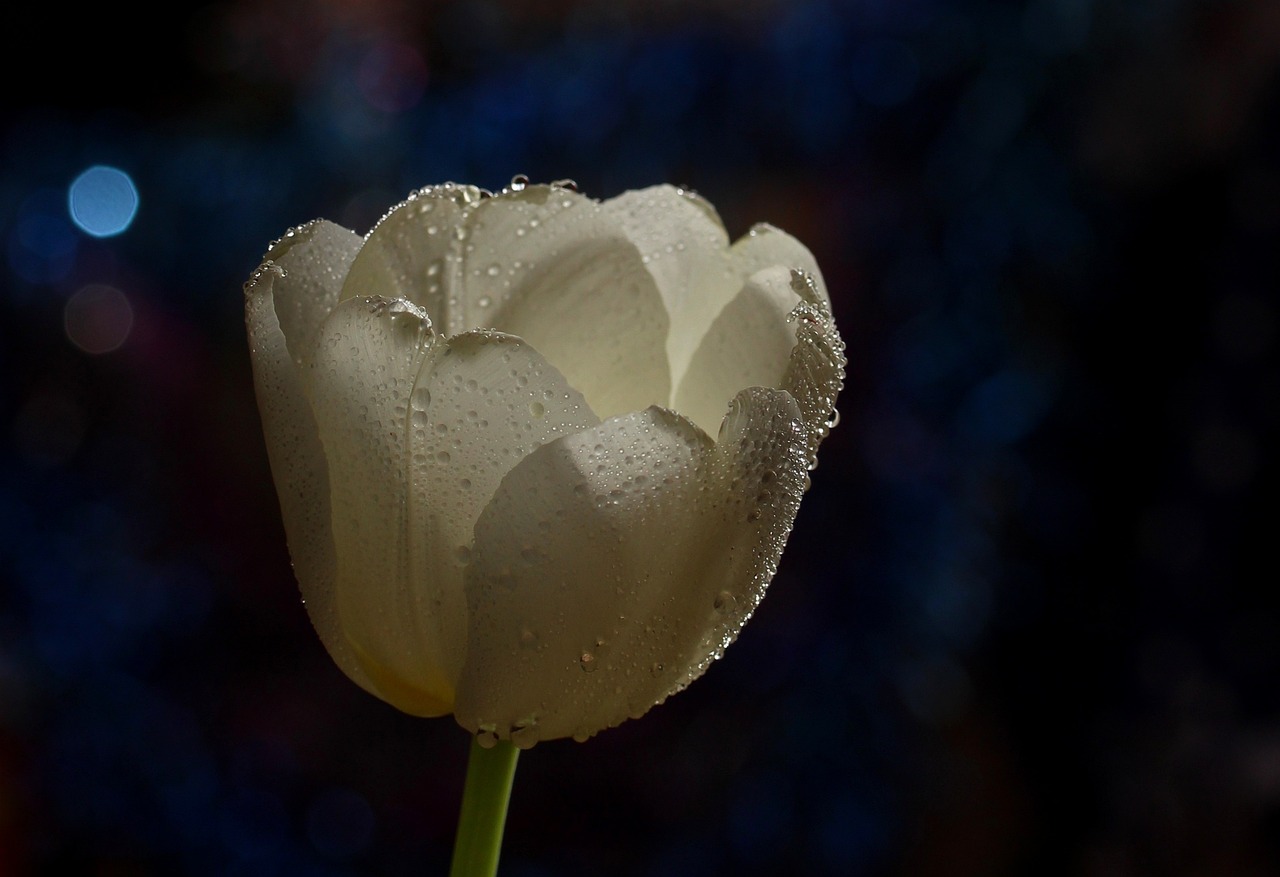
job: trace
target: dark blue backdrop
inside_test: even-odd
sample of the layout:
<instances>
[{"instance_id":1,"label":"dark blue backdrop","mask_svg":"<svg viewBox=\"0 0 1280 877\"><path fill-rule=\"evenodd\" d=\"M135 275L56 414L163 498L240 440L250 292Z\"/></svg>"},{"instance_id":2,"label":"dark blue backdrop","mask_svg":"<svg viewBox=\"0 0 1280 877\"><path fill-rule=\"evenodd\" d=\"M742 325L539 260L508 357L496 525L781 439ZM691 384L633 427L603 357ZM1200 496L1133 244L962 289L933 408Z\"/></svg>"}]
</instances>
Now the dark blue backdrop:
<instances>
[{"instance_id":1,"label":"dark blue backdrop","mask_svg":"<svg viewBox=\"0 0 1280 877\"><path fill-rule=\"evenodd\" d=\"M824 268L851 357L841 413L769 597L724 661L662 708L587 743L548 742L522 757L510 816L504 875L1257 875L1280 871L1280 713L1274 511L1280 388L1276 351L1280 192L1280 8L1269 0L1092 3L1088 0L754 0L665 3L217 0L198 9L134 14L117 4L28 10L34 23L5 25L5 122L0 133L0 265L0 874L397 875L446 873L467 740L451 720L412 720L360 691L337 671L310 630L291 577L252 393L239 289L272 237L320 214L362 231L413 187L450 179L499 188L514 174L573 179L595 197L669 180L709 196L735 236L766 219L806 240Z\"/></svg>"}]
</instances>

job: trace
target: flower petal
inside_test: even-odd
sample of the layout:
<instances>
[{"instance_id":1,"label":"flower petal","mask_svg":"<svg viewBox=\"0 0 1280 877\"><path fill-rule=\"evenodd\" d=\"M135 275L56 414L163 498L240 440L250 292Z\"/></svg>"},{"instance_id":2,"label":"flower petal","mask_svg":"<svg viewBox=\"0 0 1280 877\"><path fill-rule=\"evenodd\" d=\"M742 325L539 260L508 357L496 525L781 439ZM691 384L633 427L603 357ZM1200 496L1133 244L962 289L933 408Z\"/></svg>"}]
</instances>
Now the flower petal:
<instances>
[{"instance_id":1,"label":"flower petal","mask_svg":"<svg viewBox=\"0 0 1280 877\"><path fill-rule=\"evenodd\" d=\"M388 212L369 233L359 254L351 266L341 293L342 300L358 296L380 295L389 298L405 298L423 309L438 332L449 335L468 329L461 310L455 306L459 290L461 234L465 235L465 218L483 195L475 186L444 184L419 190Z\"/></svg>"},{"instance_id":2,"label":"flower petal","mask_svg":"<svg viewBox=\"0 0 1280 877\"><path fill-rule=\"evenodd\" d=\"M805 433L794 401L784 391L756 389L743 392L718 445L686 419L658 407L603 422L599 427L551 442L530 455L509 473L476 524L476 542L466 580L472 645L459 687L455 715L462 726L527 745L542 739L571 736L581 739L642 713L686 685L719 656L754 609L772 575L798 506L805 474Z\"/></svg>"},{"instance_id":3,"label":"flower petal","mask_svg":"<svg viewBox=\"0 0 1280 877\"><path fill-rule=\"evenodd\" d=\"M797 323L797 343L792 352L782 384L795 398L809 432L807 441L811 468L816 466L818 446L829 433L837 397L842 388L846 363L844 342L837 331L829 304L811 276L793 268L792 275L792 288L802 300L793 313Z\"/></svg>"},{"instance_id":4,"label":"flower petal","mask_svg":"<svg viewBox=\"0 0 1280 877\"><path fill-rule=\"evenodd\" d=\"M599 204L568 190L539 186L490 198L477 207L468 228L468 245L462 271L470 319L525 339L553 364L602 419L668 401L672 385L665 351L670 322L659 291L635 245L604 215Z\"/></svg>"},{"instance_id":5,"label":"flower petal","mask_svg":"<svg viewBox=\"0 0 1280 877\"><path fill-rule=\"evenodd\" d=\"M345 275L363 243L361 237L353 232L326 220L317 220L292 229L270 247L264 258L284 271L272 278L275 311L294 361L301 364L309 360L312 346L324 320L337 304Z\"/></svg>"},{"instance_id":6,"label":"flower petal","mask_svg":"<svg viewBox=\"0 0 1280 877\"><path fill-rule=\"evenodd\" d=\"M336 563L330 519L329 473L314 416L303 388L302 373L288 350L276 311L275 286L285 279L280 268L268 262L246 284L246 319L255 386L273 477L277 490L290 554L308 614L323 644L341 669L368 692L376 691L343 634L337 612L335 587Z\"/></svg>"},{"instance_id":7,"label":"flower petal","mask_svg":"<svg viewBox=\"0 0 1280 877\"><path fill-rule=\"evenodd\" d=\"M780 266L802 270L814 278L816 287L823 299L830 305L825 282L816 260L809 249L797 239L786 232L767 223L757 223L747 234L735 241L731 249L731 258L740 276L748 277L765 268Z\"/></svg>"},{"instance_id":8,"label":"flower petal","mask_svg":"<svg viewBox=\"0 0 1280 877\"><path fill-rule=\"evenodd\" d=\"M742 281L729 260L728 237L711 204L695 194L665 184L636 191L629 191L600 205L607 214L614 219L643 255L647 269L654 278L670 316L671 331L666 344L673 386L679 385L696 348L715 317L738 290Z\"/></svg>"},{"instance_id":9,"label":"flower petal","mask_svg":"<svg viewBox=\"0 0 1280 877\"><path fill-rule=\"evenodd\" d=\"M466 244L458 247L460 288L455 305L463 313L462 322L469 328L493 328L509 332L500 315L511 299L529 294L524 284L545 270L562 254L576 249L583 241L604 236L622 242L622 235L601 220L599 203L563 186L529 185L519 190L505 190L476 204L466 217L461 239Z\"/></svg>"},{"instance_id":10,"label":"flower petal","mask_svg":"<svg viewBox=\"0 0 1280 877\"><path fill-rule=\"evenodd\" d=\"M372 297L343 300L324 324L307 385L329 470L336 565L335 599L340 625L358 661L381 698L414 715L443 715L452 709L456 657L465 651L465 608L460 601L437 600L414 579L412 547L418 539L409 489L409 431L415 379L436 341L428 319L420 309L405 301Z\"/></svg>"},{"instance_id":11,"label":"flower petal","mask_svg":"<svg viewBox=\"0 0 1280 877\"><path fill-rule=\"evenodd\" d=\"M750 386L781 387L796 340L796 324L790 315L801 299L791 287L790 269L776 266L761 271L749 278L736 297L724 307L701 342L675 395L675 408L711 434L718 433L722 421L738 391Z\"/></svg>"},{"instance_id":12,"label":"flower petal","mask_svg":"<svg viewBox=\"0 0 1280 877\"><path fill-rule=\"evenodd\" d=\"M421 590L421 605L448 607L442 616L458 626L446 656L451 678L456 677L466 653L461 639L465 634L464 573L471 553L475 522L509 470L536 448L564 434L590 428L599 423L586 402L540 354L520 338L480 329L441 342L423 362L410 399L409 436L410 466L410 495L407 503L410 588Z\"/></svg>"}]
</instances>

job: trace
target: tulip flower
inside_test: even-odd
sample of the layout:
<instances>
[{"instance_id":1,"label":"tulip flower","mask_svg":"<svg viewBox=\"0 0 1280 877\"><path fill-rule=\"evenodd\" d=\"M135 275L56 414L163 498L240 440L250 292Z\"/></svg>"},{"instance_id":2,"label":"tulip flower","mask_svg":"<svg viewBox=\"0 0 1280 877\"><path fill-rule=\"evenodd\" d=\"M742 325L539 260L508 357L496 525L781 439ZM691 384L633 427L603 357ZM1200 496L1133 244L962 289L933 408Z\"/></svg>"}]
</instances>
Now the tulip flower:
<instances>
[{"instance_id":1,"label":"tulip flower","mask_svg":"<svg viewBox=\"0 0 1280 877\"><path fill-rule=\"evenodd\" d=\"M846 363L821 274L810 251L786 232L760 224L732 245L712 205L690 192L663 185L596 202L569 184L529 185L521 177L497 194L451 183L420 190L392 210L364 237L322 219L292 230L272 246L244 289L256 393L293 564L309 616L333 660L355 683L408 714L453 717L484 746L570 737L580 740L642 714L701 675L737 636L771 581L830 421Z\"/></svg>"}]
</instances>

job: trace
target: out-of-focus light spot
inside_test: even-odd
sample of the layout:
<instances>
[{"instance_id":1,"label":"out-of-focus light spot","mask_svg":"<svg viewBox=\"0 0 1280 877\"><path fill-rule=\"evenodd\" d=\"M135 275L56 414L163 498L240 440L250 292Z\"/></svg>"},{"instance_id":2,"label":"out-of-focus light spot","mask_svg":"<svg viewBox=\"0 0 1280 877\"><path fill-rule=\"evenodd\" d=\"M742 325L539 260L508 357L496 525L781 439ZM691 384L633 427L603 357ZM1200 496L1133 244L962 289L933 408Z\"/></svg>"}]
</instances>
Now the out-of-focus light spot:
<instances>
[{"instance_id":1,"label":"out-of-focus light spot","mask_svg":"<svg viewBox=\"0 0 1280 877\"><path fill-rule=\"evenodd\" d=\"M50 189L35 193L23 203L7 241L8 263L14 274L32 284L50 284L65 279L74 264L77 247L77 236L64 214L59 191ZM16 291L11 289L10 296Z\"/></svg>"},{"instance_id":2,"label":"out-of-focus light spot","mask_svg":"<svg viewBox=\"0 0 1280 877\"><path fill-rule=\"evenodd\" d=\"M356 81L362 95L371 106L388 113L396 113L409 109L418 103L424 93L428 79L428 68L421 55L412 47L397 43L385 43L375 47L365 56L356 73Z\"/></svg>"},{"instance_id":3,"label":"out-of-focus light spot","mask_svg":"<svg viewBox=\"0 0 1280 877\"><path fill-rule=\"evenodd\" d=\"M68 205L72 219L85 232L95 237L108 237L120 234L127 229L135 217L140 202L137 189L129 175L119 169L107 166L97 165L86 170L73 181L68 190Z\"/></svg>"},{"instance_id":4,"label":"out-of-focus light spot","mask_svg":"<svg viewBox=\"0 0 1280 877\"><path fill-rule=\"evenodd\" d=\"M875 39L864 43L855 49L852 56L851 73L854 87L861 97L872 105L886 107L898 105L908 99L915 90L919 75L919 63L913 49L904 43L894 39Z\"/></svg>"},{"instance_id":5,"label":"out-of-focus light spot","mask_svg":"<svg viewBox=\"0 0 1280 877\"><path fill-rule=\"evenodd\" d=\"M104 354L118 349L126 340L133 326L133 310L127 298L119 289L103 284L92 284L81 288L69 298L64 308L64 326L67 337L75 346L90 354Z\"/></svg>"},{"instance_id":6,"label":"out-of-focus light spot","mask_svg":"<svg viewBox=\"0 0 1280 877\"><path fill-rule=\"evenodd\" d=\"M1052 400L1051 392L1045 381L1032 374L1016 369L1010 369L996 374L976 386L967 396L958 414L958 425L962 435L974 442L999 446L1009 445L1023 439L1037 427L1048 410Z\"/></svg>"},{"instance_id":7,"label":"out-of-focus light spot","mask_svg":"<svg viewBox=\"0 0 1280 877\"><path fill-rule=\"evenodd\" d=\"M313 846L327 858L344 859L357 854L365 848L371 840L375 826L375 816L365 799L354 791L337 789L322 794L309 807L307 813L307 831Z\"/></svg>"}]
</instances>

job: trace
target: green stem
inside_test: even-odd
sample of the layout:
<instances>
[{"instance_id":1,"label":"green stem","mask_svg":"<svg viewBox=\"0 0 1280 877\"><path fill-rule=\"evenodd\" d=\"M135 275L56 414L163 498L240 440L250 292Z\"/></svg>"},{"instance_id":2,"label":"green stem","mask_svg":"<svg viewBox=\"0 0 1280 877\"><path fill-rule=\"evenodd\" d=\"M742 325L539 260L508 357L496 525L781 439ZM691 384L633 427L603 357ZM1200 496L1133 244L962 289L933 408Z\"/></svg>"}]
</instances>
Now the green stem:
<instances>
[{"instance_id":1,"label":"green stem","mask_svg":"<svg viewBox=\"0 0 1280 877\"><path fill-rule=\"evenodd\" d=\"M450 877L495 877L497 870L505 821L513 782L519 749L508 741L499 741L489 749L484 747L472 738Z\"/></svg>"}]
</instances>

